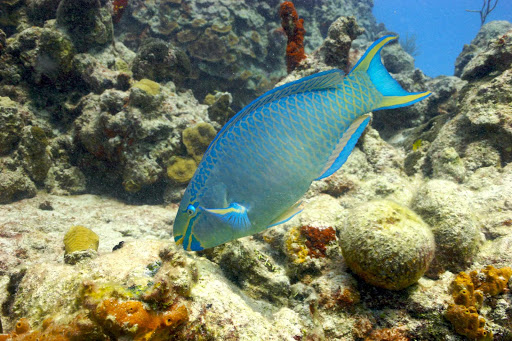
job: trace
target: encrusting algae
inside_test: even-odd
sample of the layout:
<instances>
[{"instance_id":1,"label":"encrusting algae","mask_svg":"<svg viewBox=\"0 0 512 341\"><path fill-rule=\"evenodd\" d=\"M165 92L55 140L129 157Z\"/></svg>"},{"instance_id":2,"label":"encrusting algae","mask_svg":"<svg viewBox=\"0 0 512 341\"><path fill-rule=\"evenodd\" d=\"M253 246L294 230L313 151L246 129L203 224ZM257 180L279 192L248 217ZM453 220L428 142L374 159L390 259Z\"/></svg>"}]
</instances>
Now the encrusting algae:
<instances>
[{"instance_id":1,"label":"encrusting algae","mask_svg":"<svg viewBox=\"0 0 512 341\"><path fill-rule=\"evenodd\" d=\"M493 340L493 335L491 331L486 328L486 321L477 311L482 307L485 296L495 296L505 291L509 280L512 275L512 269L509 267L498 269L490 265L484 269L477 271L472 271L469 275L462 271L455 279L452 284L452 294L455 303L449 305L445 315L447 319L451 322L457 333L480 341Z\"/></svg>"}]
</instances>

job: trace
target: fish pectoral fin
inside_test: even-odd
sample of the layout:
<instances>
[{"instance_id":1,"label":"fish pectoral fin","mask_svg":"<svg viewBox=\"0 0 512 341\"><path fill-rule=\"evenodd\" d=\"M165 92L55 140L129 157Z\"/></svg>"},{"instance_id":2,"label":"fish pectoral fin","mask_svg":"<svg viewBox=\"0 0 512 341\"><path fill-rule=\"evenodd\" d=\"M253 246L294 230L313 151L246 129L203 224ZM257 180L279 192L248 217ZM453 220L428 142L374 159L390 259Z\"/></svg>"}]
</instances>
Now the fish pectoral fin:
<instances>
[{"instance_id":1,"label":"fish pectoral fin","mask_svg":"<svg viewBox=\"0 0 512 341\"><path fill-rule=\"evenodd\" d=\"M344 133L340 139L331 155L328 159L325 166L322 171L320 176L314 180L319 180L328 177L337 171L345 162L355 146L359 138L362 134L370 121L370 114L365 114L356 119Z\"/></svg>"},{"instance_id":2,"label":"fish pectoral fin","mask_svg":"<svg viewBox=\"0 0 512 341\"><path fill-rule=\"evenodd\" d=\"M227 208L211 209L203 208L203 210L218 218L222 221L230 225L235 229L240 230L247 230L251 225L250 221L247 214L247 209L243 206L237 203L231 203Z\"/></svg>"},{"instance_id":3,"label":"fish pectoral fin","mask_svg":"<svg viewBox=\"0 0 512 341\"><path fill-rule=\"evenodd\" d=\"M267 227L268 228L284 223L288 221L303 210L303 207L301 206L302 202L297 202L287 210L278 217L271 222Z\"/></svg>"}]
</instances>

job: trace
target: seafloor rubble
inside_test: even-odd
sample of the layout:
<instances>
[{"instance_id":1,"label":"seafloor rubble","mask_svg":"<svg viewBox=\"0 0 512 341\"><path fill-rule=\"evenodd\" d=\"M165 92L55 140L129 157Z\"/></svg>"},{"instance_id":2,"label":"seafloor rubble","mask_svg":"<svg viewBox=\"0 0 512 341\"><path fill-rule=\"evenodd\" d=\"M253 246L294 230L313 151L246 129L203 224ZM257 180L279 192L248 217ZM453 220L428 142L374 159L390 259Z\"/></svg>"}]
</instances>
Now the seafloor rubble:
<instances>
[{"instance_id":1,"label":"seafloor rubble","mask_svg":"<svg viewBox=\"0 0 512 341\"><path fill-rule=\"evenodd\" d=\"M0 327L0 340L116 340L464 340L512 340L511 252L512 244L512 32L509 22L493 22L484 26L472 44L465 47L457 62L456 76L430 78L414 67L414 60L396 42L382 51L383 62L407 91L431 90L435 93L427 100L409 108L379 112L342 169L323 181L315 182L305 197L305 211L284 225L198 253L186 253L172 242L170 234L181 193L216 130L234 114L232 100L241 101L263 89L255 86L263 78L235 72L234 78L220 72L228 65L257 74L276 72L262 67L278 57L284 71L284 56L259 55L275 37L277 7L261 1L254 9L243 2L221 1L217 7L206 1L132 1L120 22L113 27L107 2L86 0L78 7L71 1L29 0L25 2L1 0L0 62ZM387 33L375 25L367 3L347 1L347 12L332 12L329 0L315 13L303 14L310 27L309 56L280 84L335 66L343 69L358 59L372 39ZM197 40L217 44L234 38L226 51L194 49ZM201 104L194 94L211 92ZM216 88L210 85L221 80L232 85ZM358 14L357 19L346 17L336 19L341 14ZM192 87L205 78L201 90ZM115 28L118 41L112 45Z\"/></svg>"}]
</instances>

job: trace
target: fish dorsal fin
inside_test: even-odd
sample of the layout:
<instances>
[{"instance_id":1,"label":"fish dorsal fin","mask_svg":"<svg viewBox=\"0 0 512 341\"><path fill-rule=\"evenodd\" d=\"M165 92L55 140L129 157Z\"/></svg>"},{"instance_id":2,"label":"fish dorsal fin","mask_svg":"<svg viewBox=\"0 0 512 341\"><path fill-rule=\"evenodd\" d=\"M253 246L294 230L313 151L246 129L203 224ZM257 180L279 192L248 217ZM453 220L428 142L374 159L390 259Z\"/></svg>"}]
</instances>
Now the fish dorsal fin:
<instances>
[{"instance_id":1,"label":"fish dorsal fin","mask_svg":"<svg viewBox=\"0 0 512 341\"><path fill-rule=\"evenodd\" d=\"M303 209L301 205L302 202L297 202L288 209L278 217L271 222L267 227L268 228L281 224L286 222L302 211Z\"/></svg>"},{"instance_id":2,"label":"fish dorsal fin","mask_svg":"<svg viewBox=\"0 0 512 341\"><path fill-rule=\"evenodd\" d=\"M338 170L345 162L355 146L356 143L370 121L370 115L366 114L361 116L352 122L349 128L346 130L337 144L333 152L326 162L326 164L319 177L314 180L319 180L328 177Z\"/></svg>"},{"instance_id":3,"label":"fish dorsal fin","mask_svg":"<svg viewBox=\"0 0 512 341\"><path fill-rule=\"evenodd\" d=\"M285 97L303 92L334 88L341 84L344 74L341 70L335 69L317 73L283 85L275 88L267 92L251 102L229 120L219 132L211 143L207 151L223 133L238 121L254 110L266 104L280 99Z\"/></svg>"},{"instance_id":4,"label":"fish dorsal fin","mask_svg":"<svg viewBox=\"0 0 512 341\"><path fill-rule=\"evenodd\" d=\"M203 208L203 210L217 217L222 221L228 224L237 230L247 230L251 225L250 221L247 214L247 209L243 206L237 203L233 203L228 206L229 207L217 209L211 209Z\"/></svg>"}]
</instances>

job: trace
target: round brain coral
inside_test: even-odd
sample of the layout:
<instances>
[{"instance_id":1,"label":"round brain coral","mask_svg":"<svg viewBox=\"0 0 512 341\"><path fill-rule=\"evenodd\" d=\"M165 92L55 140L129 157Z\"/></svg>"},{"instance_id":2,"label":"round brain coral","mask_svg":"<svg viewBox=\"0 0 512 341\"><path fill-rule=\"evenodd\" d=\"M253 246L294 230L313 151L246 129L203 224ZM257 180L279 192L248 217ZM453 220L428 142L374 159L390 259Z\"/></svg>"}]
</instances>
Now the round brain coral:
<instances>
[{"instance_id":1,"label":"round brain coral","mask_svg":"<svg viewBox=\"0 0 512 341\"><path fill-rule=\"evenodd\" d=\"M99 244L99 238L97 234L91 230L83 226L76 225L71 227L65 235L64 237L65 253L68 254L72 253L76 251L82 251L90 249L97 251Z\"/></svg>"},{"instance_id":2,"label":"round brain coral","mask_svg":"<svg viewBox=\"0 0 512 341\"><path fill-rule=\"evenodd\" d=\"M340 244L343 255L350 269L370 284L387 289L398 290L405 288L413 284L424 274L433 258L435 249L434 237L428 225L418 216L408 208L391 201L380 200L367 203L356 208L350 212L344 225L340 230Z\"/></svg>"}]
</instances>

